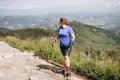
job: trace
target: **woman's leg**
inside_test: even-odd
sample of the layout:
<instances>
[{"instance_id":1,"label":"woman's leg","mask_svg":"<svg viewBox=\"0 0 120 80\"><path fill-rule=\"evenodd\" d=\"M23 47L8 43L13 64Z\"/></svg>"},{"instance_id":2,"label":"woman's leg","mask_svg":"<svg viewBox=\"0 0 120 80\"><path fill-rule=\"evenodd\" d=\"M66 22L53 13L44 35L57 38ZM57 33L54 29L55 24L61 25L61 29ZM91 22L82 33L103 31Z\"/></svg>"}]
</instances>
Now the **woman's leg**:
<instances>
[{"instance_id":1,"label":"woman's leg","mask_svg":"<svg viewBox=\"0 0 120 80\"><path fill-rule=\"evenodd\" d=\"M67 72L70 72L70 60L69 56L64 56L64 62L66 69Z\"/></svg>"},{"instance_id":2,"label":"woman's leg","mask_svg":"<svg viewBox=\"0 0 120 80\"><path fill-rule=\"evenodd\" d=\"M71 46L67 47L62 47L60 46L61 51L64 57L64 71L70 72L70 56L69 58L71 50Z\"/></svg>"}]
</instances>

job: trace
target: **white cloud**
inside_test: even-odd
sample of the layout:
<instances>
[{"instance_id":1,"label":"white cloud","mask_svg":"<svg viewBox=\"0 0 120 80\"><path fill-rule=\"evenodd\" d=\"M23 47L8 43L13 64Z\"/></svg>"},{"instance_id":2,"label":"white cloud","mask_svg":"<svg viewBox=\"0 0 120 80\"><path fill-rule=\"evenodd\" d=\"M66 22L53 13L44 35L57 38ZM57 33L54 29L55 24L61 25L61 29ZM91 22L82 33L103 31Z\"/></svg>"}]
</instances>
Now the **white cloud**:
<instances>
[{"instance_id":1,"label":"white cloud","mask_svg":"<svg viewBox=\"0 0 120 80\"><path fill-rule=\"evenodd\" d=\"M113 9L118 8L120 8L120 0L119 2L113 3L107 3L104 5L108 8L115 8Z\"/></svg>"},{"instance_id":2,"label":"white cloud","mask_svg":"<svg viewBox=\"0 0 120 80\"><path fill-rule=\"evenodd\" d=\"M9 7L1 6L0 5L0 9L7 9Z\"/></svg>"},{"instance_id":3,"label":"white cloud","mask_svg":"<svg viewBox=\"0 0 120 80\"><path fill-rule=\"evenodd\" d=\"M108 3L106 3L105 6L109 8L112 8L112 4Z\"/></svg>"},{"instance_id":4,"label":"white cloud","mask_svg":"<svg viewBox=\"0 0 120 80\"><path fill-rule=\"evenodd\" d=\"M33 4L31 4L26 6L25 6L21 9L33 9L37 7Z\"/></svg>"},{"instance_id":5,"label":"white cloud","mask_svg":"<svg viewBox=\"0 0 120 80\"><path fill-rule=\"evenodd\" d=\"M16 11L16 12L21 10L22 13L24 13L24 11L28 11L32 13L32 12L36 11L40 11L43 12L41 11L45 12L44 11L49 13L49 11L54 12L54 11L57 12L82 12L82 11L84 12L85 11L90 12L88 11L92 12L92 11L94 12L101 11L105 12L104 11L108 12L106 11L112 11L117 10L115 11L120 11L119 8L120 10L120 0L0 0L0 12L5 11Z\"/></svg>"},{"instance_id":6,"label":"white cloud","mask_svg":"<svg viewBox=\"0 0 120 80\"><path fill-rule=\"evenodd\" d=\"M41 7L41 6L34 4L29 4L27 5L21 4L17 5L12 5L4 6L0 6L0 9L5 10L26 10L37 9Z\"/></svg>"},{"instance_id":7,"label":"white cloud","mask_svg":"<svg viewBox=\"0 0 120 80\"><path fill-rule=\"evenodd\" d=\"M119 7L120 5L120 0L118 3Z\"/></svg>"}]
</instances>

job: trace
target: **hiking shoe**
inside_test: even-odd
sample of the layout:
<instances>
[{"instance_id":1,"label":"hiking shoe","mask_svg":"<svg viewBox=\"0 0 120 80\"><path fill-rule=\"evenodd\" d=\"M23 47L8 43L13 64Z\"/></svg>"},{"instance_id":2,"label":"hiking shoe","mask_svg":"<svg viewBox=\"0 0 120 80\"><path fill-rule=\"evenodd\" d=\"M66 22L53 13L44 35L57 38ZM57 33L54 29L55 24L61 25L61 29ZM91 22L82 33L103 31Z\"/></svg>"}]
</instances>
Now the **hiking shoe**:
<instances>
[{"instance_id":1,"label":"hiking shoe","mask_svg":"<svg viewBox=\"0 0 120 80\"><path fill-rule=\"evenodd\" d=\"M71 74L71 72L67 72L67 76L70 76Z\"/></svg>"},{"instance_id":2,"label":"hiking shoe","mask_svg":"<svg viewBox=\"0 0 120 80\"><path fill-rule=\"evenodd\" d=\"M71 74L71 72L69 72L65 71L64 76L65 77L69 77Z\"/></svg>"},{"instance_id":3,"label":"hiking shoe","mask_svg":"<svg viewBox=\"0 0 120 80\"><path fill-rule=\"evenodd\" d=\"M62 70L61 73L63 74L67 71L64 70Z\"/></svg>"}]
</instances>

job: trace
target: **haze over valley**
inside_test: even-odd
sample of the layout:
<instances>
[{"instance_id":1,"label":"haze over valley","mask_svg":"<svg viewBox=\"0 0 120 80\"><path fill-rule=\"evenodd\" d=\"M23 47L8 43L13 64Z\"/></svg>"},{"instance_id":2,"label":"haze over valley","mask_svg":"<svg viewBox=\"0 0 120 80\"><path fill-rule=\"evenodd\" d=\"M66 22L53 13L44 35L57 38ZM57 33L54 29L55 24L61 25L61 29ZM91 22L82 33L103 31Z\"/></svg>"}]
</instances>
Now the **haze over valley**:
<instances>
[{"instance_id":1,"label":"haze over valley","mask_svg":"<svg viewBox=\"0 0 120 80\"><path fill-rule=\"evenodd\" d=\"M32 16L24 16L26 15L22 16L0 16L0 27L12 29L30 28L36 27L39 28L43 28L56 29L59 25L59 18L63 17L67 18L69 22L76 21L78 21L84 24L92 25L99 28L110 30L118 32L120 32L120 17L118 14L117 16L115 15L89 15L74 14L70 14L68 15L51 15L35 16L36 15Z\"/></svg>"}]
</instances>

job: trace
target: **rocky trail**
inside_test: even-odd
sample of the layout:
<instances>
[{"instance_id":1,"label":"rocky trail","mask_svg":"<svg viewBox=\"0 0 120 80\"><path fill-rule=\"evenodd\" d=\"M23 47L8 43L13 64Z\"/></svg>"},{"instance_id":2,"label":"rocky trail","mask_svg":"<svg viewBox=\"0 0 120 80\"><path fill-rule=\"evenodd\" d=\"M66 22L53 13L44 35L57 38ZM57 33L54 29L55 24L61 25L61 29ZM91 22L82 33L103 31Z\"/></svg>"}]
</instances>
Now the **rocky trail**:
<instances>
[{"instance_id":1,"label":"rocky trail","mask_svg":"<svg viewBox=\"0 0 120 80\"><path fill-rule=\"evenodd\" d=\"M66 78L60 73L59 73L55 71L60 69L58 67L53 65L53 64L48 63L46 60L42 59L39 58L34 56L34 53L30 52L22 52L17 49L10 46L6 43L2 41L0 41L0 80L87 80L82 77L78 76L73 73L72 74L70 77Z\"/></svg>"}]
</instances>

